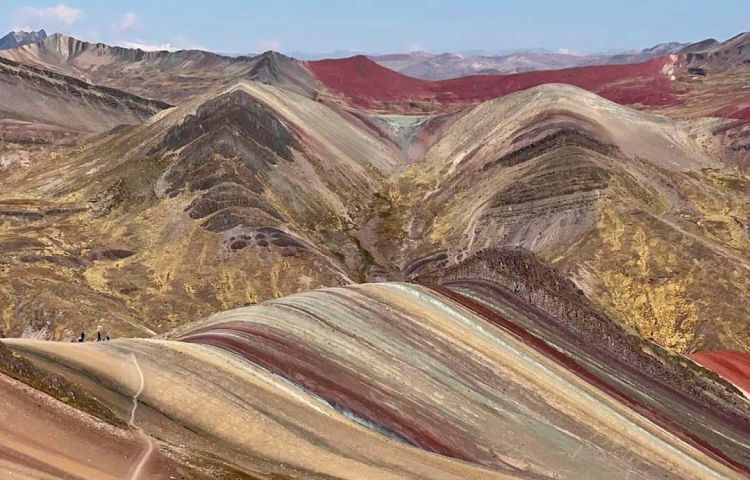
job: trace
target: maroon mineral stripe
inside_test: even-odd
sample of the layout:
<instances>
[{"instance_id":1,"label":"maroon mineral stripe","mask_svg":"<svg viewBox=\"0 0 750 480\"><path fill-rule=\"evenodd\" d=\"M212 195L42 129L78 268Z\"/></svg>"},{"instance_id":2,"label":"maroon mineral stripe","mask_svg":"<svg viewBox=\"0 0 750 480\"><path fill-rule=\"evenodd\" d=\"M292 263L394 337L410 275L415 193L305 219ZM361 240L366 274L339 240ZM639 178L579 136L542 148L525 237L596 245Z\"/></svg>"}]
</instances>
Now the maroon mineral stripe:
<instances>
[{"instance_id":1,"label":"maroon mineral stripe","mask_svg":"<svg viewBox=\"0 0 750 480\"><path fill-rule=\"evenodd\" d=\"M528 345L551 358L580 377L631 408L638 413L648 418L661 427L671 432L691 445L717 460L745 475L750 475L749 467L729 457L703 440L696 437L680 425L673 422L602 381L567 355L553 348L543 340L537 337L493 310L489 309L465 296L441 286L429 286L437 293L467 308L484 319L510 333Z\"/></svg>"},{"instance_id":2,"label":"maroon mineral stripe","mask_svg":"<svg viewBox=\"0 0 750 480\"><path fill-rule=\"evenodd\" d=\"M418 447L453 458L506 468L506 464L499 464L498 459L483 457L478 449L468 449L473 444L466 438L461 436L461 431L444 422L430 421L429 415L419 413L419 406L410 402L390 397L376 386L366 384L358 377L347 372L342 366L317 352L284 338L283 333L273 328L248 322L234 322L214 326L215 330L183 337L181 341L215 346L232 352L302 386L313 393L397 434ZM399 408L387 408L395 400Z\"/></svg>"},{"instance_id":3,"label":"maroon mineral stripe","mask_svg":"<svg viewBox=\"0 0 750 480\"><path fill-rule=\"evenodd\" d=\"M464 280L447 282L442 285L454 291L453 286L467 286L478 294L501 298L503 302L511 306L540 326L544 325L549 334L568 341L604 362L609 366L614 365L618 373L637 378L641 384L641 391L657 390L665 395L677 397L685 406L699 411L708 417L732 427L739 434L750 435L750 425L747 418L726 410L709 408L703 403L688 395L671 385L663 383L643 373L633 366L607 350L596 346L581 344L573 331L554 320L549 318L549 314L495 283L482 280ZM544 339L544 335L539 334L531 330L531 334ZM555 340L549 342L560 346Z\"/></svg>"}]
</instances>

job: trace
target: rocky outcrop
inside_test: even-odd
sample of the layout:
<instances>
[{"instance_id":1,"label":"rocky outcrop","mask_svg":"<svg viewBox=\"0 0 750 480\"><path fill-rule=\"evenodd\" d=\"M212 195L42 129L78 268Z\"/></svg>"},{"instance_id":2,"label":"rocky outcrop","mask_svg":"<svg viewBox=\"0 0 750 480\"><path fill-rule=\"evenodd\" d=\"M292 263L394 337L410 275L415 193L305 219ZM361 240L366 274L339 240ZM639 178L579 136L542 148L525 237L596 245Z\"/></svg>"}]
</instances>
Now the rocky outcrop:
<instances>
[{"instance_id":1,"label":"rocky outcrop","mask_svg":"<svg viewBox=\"0 0 750 480\"><path fill-rule=\"evenodd\" d=\"M37 31L12 31L0 39L0 50L4 50L18 47L24 45L41 41L47 38L47 34L44 29Z\"/></svg>"},{"instance_id":2,"label":"rocky outcrop","mask_svg":"<svg viewBox=\"0 0 750 480\"><path fill-rule=\"evenodd\" d=\"M703 70L703 76L750 66L750 31L735 36L723 42L710 39L687 46L679 52L686 57L688 67Z\"/></svg>"},{"instance_id":3,"label":"rocky outcrop","mask_svg":"<svg viewBox=\"0 0 750 480\"><path fill-rule=\"evenodd\" d=\"M746 407L741 392L719 377L700 368L692 362L648 341L600 312L578 287L563 274L529 251L518 248L493 248L481 252L451 267L431 272L418 278L416 282L454 293L459 301L476 302L489 311L517 323L548 344L572 357L578 365L614 388L623 388L618 378L631 385L621 392L675 422L680 422L680 407L701 405L727 427L737 426L737 435L747 427L740 419ZM721 451L734 451L738 460L746 456L723 438L713 438L714 432L709 428L698 427L700 437L713 445L722 444ZM652 396L658 389L657 395L678 396L667 405L654 401ZM649 385L645 388L632 385Z\"/></svg>"},{"instance_id":4,"label":"rocky outcrop","mask_svg":"<svg viewBox=\"0 0 750 480\"><path fill-rule=\"evenodd\" d=\"M315 98L317 93L314 77L295 60L277 52L269 51L251 59L252 67L244 77L250 80L287 89L295 92L310 98Z\"/></svg>"}]
</instances>

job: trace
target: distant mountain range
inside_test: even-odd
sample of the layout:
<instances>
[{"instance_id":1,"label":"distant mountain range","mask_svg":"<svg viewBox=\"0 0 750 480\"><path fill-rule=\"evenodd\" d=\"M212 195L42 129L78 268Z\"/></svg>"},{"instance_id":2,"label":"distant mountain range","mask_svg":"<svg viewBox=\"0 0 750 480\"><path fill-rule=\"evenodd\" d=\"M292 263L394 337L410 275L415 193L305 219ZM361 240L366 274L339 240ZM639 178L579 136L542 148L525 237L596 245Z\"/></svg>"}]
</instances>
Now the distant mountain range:
<instances>
[{"instance_id":1,"label":"distant mountain range","mask_svg":"<svg viewBox=\"0 0 750 480\"><path fill-rule=\"evenodd\" d=\"M653 47L637 51L614 54L590 54L580 55L539 50L518 51L501 55L471 55L454 53L434 54L426 52L415 52L403 54L373 55L369 57L381 65L409 76L430 80L441 80L471 75L484 75L516 73L539 70L558 69L597 64L618 64L642 62L654 57L674 53L689 44L672 42L657 45Z\"/></svg>"},{"instance_id":2,"label":"distant mountain range","mask_svg":"<svg viewBox=\"0 0 750 480\"><path fill-rule=\"evenodd\" d=\"M224 88L241 79L259 80L263 83L282 84L310 98L312 81L308 68L316 61L300 61L275 52L254 56L230 56L198 50L164 51L149 51L87 42L58 33L49 36L42 30L38 32L12 32L4 38L14 41L29 41L35 36L43 40L0 51L0 58L75 78L91 84L116 88L139 96L176 104L194 95ZM349 57L362 59L369 58L373 66L384 67L385 72L399 73L414 80L443 80L471 75L520 74L513 79L489 79L493 92L510 82L529 86L554 81L572 83L560 70L640 63L670 54L678 54L683 58L674 64L677 68L669 75L673 81L691 76L718 73L750 62L746 47L750 35L740 34L724 42L711 39L689 44L671 42L628 53L577 55L538 50L493 56L454 53L436 54L425 52L385 55ZM692 115L715 115L745 119L750 104L740 91L729 86L712 92ZM657 93L676 90L671 87L657 89ZM655 79L661 79L662 73L656 72ZM703 88L701 82L690 88ZM609 99L623 101L618 96ZM378 79L367 79L368 84ZM354 75L349 81L362 75Z\"/></svg>"},{"instance_id":3,"label":"distant mountain range","mask_svg":"<svg viewBox=\"0 0 750 480\"><path fill-rule=\"evenodd\" d=\"M655 46L638 51L621 53L610 56L607 63L634 63L644 61L657 56L672 54L677 52L691 44L688 43L671 42L655 45Z\"/></svg>"},{"instance_id":4,"label":"distant mountain range","mask_svg":"<svg viewBox=\"0 0 750 480\"><path fill-rule=\"evenodd\" d=\"M270 78L277 74L270 63L259 61L263 55L233 56L199 50L151 51L86 42L60 33L49 35L43 30L33 32L11 32L0 40L0 57L60 74L67 75L89 83L117 88L137 95L173 103L180 99L239 78ZM442 80L473 75L496 75L600 65L631 64L670 54L684 55L686 65L698 73L705 70L720 71L750 62L747 47L749 34L744 33L723 42L712 39L691 43L670 42L631 52L586 54L581 55L537 49L522 51L506 51L501 54L488 54L482 51L437 54L421 51L383 55L363 55L381 66L410 77L427 80ZM292 58L273 52L274 61L286 64L284 75L294 62ZM298 72L286 79L297 86L306 84L305 75ZM329 58L352 58L353 52L340 50L331 53ZM300 61L316 56L296 54ZM309 89L303 86L300 93L307 94Z\"/></svg>"},{"instance_id":5,"label":"distant mountain range","mask_svg":"<svg viewBox=\"0 0 750 480\"><path fill-rule=\"evenodd\" d=\"M225 82L243 77L255 80L280 74L277 70L269 71L268 56L273 56L276 63L288 63L293 60L280 54L271 52L253 57L230 57L200 50L162 51L145 51L138 49L113 46L101 43L89 43L63 34L55 33L38 42L0 51L0 57L16 62L75 78L88 83L120 89L137 95L172 103L191 95L221 87Z\"/></svg>"},{"instance_id":6,"label":"distant mountain range","mask_svg":"<svg viewBox=\"0 0 750 480\"><path fill-rule=\"evenodd\" d=\"M675 42L662 43L646 49L615 53L572 54L541 49L507 50L497 53L478 50L455 53L432 53L423 51L389 54L371 54L346 50L339 50L323 54L314 54L295 52L290 55L300 60L313 60L325 58L344 58L356 55L365 55L381 65L408 76L430 80L440 80L471 75L505 74L593 65L637 63L659 56L676 53L684 53L690 56L691 62L701 62L704 57L699 53L711 48L710 58L726 54L731 48L722 54L722 46L730 42L737 43L741 50L745 36L740 35L723 43L712 39L690 44ZM147 63L161 63L161 68L174 69L186 62L200 70L211 69L221 63L224 68L257 55L232 56L194 50L173 52L161 51L147 52L134 48L117 47L99 43L89 43L58 33L48 36L44 29L38 31L12 31L0 39L0 50L22 49L1 55L7 58L80 78L85 81L99 83L98 64L101 56L111 57L115 63L143 60ZM106 67L108 77L115 66L110 63Z\"/></svg>"},{"instance_id":7,"label":"distant mountain range","mask_svg":"<svg viewBox=\"0 0 750 480\"><path fill-rule=\"evenodd\" d=\"M38 42L47 38L47 33L43 30L29 32L25 31L12 31L0 39L0 50L9 49L28 44Z\"/></svg>"},{"instance_id":8,"label":"distant mountain range","mask_svg":"<svg viewBox=\"0 0 750 480\"><path fill-rule=\"evenodd\" d=\"M713 71L721 71L731 69L738 66L745 66L750 65L750 32L745 32L737 35L723 42L720 42L714 39L709 39L689 45L681 50L680 53L685 54L689 65L702 68L707 68Z\"/></svg>"},{"instance_id":9,"label":"distant mountain range","mask_svg":"<svg viewBox=\"0 0 750 480\"><path fill-rule=\"evenodd\" d=\"M439 80L478 74L497 74L514 73L535 70L564 68L594 63L600 57L581 56L565 54L528 51L498 56L469 56L455 53L435 54L424 52L375 56L369 57L381 65L409 76L431 80Z\"/></svg>"}]
</instances>

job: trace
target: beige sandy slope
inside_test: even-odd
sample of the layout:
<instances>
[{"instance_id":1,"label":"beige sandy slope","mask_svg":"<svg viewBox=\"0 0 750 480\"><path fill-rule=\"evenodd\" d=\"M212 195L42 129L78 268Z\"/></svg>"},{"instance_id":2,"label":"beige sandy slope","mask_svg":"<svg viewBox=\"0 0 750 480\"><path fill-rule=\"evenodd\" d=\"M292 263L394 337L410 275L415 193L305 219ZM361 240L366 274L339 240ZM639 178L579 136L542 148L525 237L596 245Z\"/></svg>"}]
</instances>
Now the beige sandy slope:
<instances>
[{"instance_id":1,"label":"beige sandy slope","mask_svg":"<svg viewBox=\"0 0 750 480\"><path fill-rule=\"evenodd\" d=\"M504 476L414 450L358 426L333 410L327 405L275 376L208 348L175 343L159 343L155 341L127 341L96 348L72 348L58 353L57 348L66 344L38 344L30 347L35 351L39 349L56 364L70 365L77 371L96 365L90 372L100 379L97 384L89 384L89 388L101 390L100 394L126 409L129 402L127 391L136 390L138 381L131 354L135 354L146 378L145 387L141 397L145 406L138 411L136 423L151 433L176 444L185 444L226 458L242 468L257 468L258 463L277 473L303 472L302 478L315 478L315 473L340 478L418 478L424 474L432 478L509 478Z\"/></svg>"},{"instance_id":2,"label":"beige sandy slope","mask_svg":"<svg viewBox=\"0 0 750 480\"><path fill-rule=\"evenodd\" d=\"M0 383L3 393L3 400L0 415L0 476L11 479L48 479L65 478L118 479L130 478L144 449L143 443L130 431L118 429L63 404L1 374ZM167 479L178 472L176 466L159 453L152 455L139 478Z\"/></svg>"}]
</instances>

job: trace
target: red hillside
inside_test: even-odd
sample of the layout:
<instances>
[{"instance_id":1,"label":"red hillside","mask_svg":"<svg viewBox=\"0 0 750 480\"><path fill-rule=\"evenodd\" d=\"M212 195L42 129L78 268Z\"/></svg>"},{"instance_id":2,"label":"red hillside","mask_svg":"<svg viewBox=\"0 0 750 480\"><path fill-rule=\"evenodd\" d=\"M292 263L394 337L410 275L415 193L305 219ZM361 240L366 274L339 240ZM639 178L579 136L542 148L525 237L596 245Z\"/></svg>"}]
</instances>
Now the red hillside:
<instances>
[{"instance_id":1,"label":"red hillside","mask_svg":"<svg viewBox=\"0 0 750 480\"><path fill-rule=\"evenodd\" d=\"M306 64L315 77L329 88L348 97L353 104L370 108L379 102L436 101L444 105L480 102L546 83L562 83L574 85L597 93L618 103L657 106L673 105L677 103L673 88L666 72L674 61L672 57L660 57L636 64L589 66L555 70L534 71L507 75L477 75L439 81L423 80L406 76L382 66L363 55L343 59L311 61Z\"/></svg>"},{"instance_id":2,"label":"red hillside","mask_svg":"<svg viewBox=\"0 0 750 480\"><path fill-rule=\"evenodd\" d=\"M698 352L690 355L691 359L709 369L715 372L742 389L746 392L750 392L750 355L743 352L726 350L724 351L710 351Z\"/></svg>"},{"instance_id":3,"label":"red hillside","mask_svg":"<svg viewBox=\"0 0 750 480\"><path fill-rule=\"evenodd\" d=\"M750 97L745 99L731 104L713 113L713 115L719 117L741 119L746 120L750 120Z\"/></svg>"}]
</instances>

